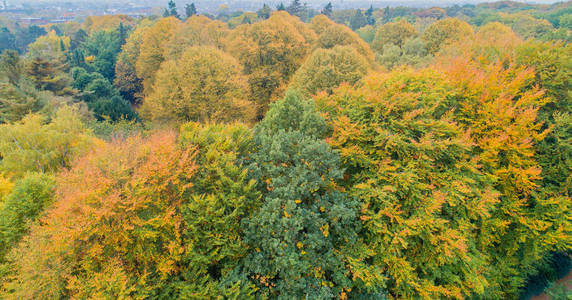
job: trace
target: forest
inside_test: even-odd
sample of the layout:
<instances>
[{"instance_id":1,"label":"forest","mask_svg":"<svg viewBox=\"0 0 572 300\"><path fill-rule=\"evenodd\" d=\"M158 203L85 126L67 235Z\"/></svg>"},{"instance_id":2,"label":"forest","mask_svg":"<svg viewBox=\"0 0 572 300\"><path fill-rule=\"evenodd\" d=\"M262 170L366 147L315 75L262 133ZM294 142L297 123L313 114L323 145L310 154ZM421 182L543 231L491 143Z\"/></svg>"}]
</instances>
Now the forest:
<instances>
[{"instance_id":1,"label":"forest","mask_svg":"<svg viewBox=\"0 0 572 300\"><path fill-rule=\"evenodd\" d=\"M572 1L540 6L507 1L440 8L389 7L338 10L330 4L320 10L310 9L296 0L273 7L265 5L255 12L230 11L222 5L217 15L199 14L193 2L178 8L172 0L160 14L137 19L124 15L91 16L82 20L37 26L0 19L0 299L528 299L543 292L550 299L572 299L572 292L561 281L572 269Z\"/></svg>"}]
</instances>

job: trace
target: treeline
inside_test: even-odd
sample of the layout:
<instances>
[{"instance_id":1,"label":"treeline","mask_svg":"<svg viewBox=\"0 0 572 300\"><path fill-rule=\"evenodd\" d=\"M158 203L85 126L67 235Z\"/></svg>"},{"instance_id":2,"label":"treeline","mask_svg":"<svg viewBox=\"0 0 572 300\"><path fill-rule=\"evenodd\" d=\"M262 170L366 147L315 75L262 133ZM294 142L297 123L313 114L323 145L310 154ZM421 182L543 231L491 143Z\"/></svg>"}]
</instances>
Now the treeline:
<instances>
[{"instance_id":1,"label":"treeline","mask_svg":"<svg viewBox=\"0 0 572 300\"><path fill-rule=\"evenodd\" d=\"M424 10L374 9L363 11L366 25L354 26L330 6L307 21L290 10L298 1L277 11L265 6L266 13L238 23L231 20L249 13L222 20L196 15L197 8L189 4L185 19L171 2L163 18L132 19L124 16L89 17L83 22L55 26L22 50L4 50L0 59L0 296L7 299L87 298L378 299L517 299L542 288L570 270L572 166L572 52L566 20L571 17L567 3L530 11L511 3ZM525 35L529 30L515 14L539 24L558 21L547 34ZM476 25L479 14L464 20L474 10L494 12Z\"/></svg>"}]
</instances>

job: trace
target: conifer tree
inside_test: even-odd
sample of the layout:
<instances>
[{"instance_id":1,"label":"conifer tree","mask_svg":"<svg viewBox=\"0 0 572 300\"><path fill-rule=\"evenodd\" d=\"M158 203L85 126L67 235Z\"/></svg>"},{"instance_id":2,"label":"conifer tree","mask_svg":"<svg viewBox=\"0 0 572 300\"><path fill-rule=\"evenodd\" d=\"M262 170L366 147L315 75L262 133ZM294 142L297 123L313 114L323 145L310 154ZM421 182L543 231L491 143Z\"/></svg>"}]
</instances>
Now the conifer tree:
<instances>
[{"instance_id":1,"label":"conifer tree","mask_svg":"<svg viewBox=\"0 0 572 300\"><path fill-rule=\"evenodd\" d=\"M197 14L197 11L194 3L190 3L192 4L186 4L185 9L186 17L189 18Z\"/></svg>"},{"instance_id":2,"label":"conifer tree","mask_svg":"<svg viewBox=\"0 0 572 300\"><path fill-rule=\"evenodd\" d=\"M328 2L324 8L323 8L321 12L322 14L327 16L330 17L332 13L332 7L333 9L331 2Z\"/></svg>"},{"instance_id":3,"label":"conifer tree","mask_svg":"<svg viewBox=\"0 0 572 300\"><path fill-rule=\"evenodd\" d=\"M263 194L262 206L246 223L246 239L252 250L241 264L243 276L250 279L259 289L258 294L263 297L286 299L299 298L318 299L338 298L351 288L351 276L346 266L345 247L355 242L357 226L357 203L349 198L337 188L336 183L342 178L343 170L339 168L339 157L322 139L327 131L324 121L314 110L313 103L289 92L284 99L273 104L264 119L255 129L254 139L257 151L252 155L250 169L253 177L258 179L260 190Z\"/></svg>"}]
</instances>

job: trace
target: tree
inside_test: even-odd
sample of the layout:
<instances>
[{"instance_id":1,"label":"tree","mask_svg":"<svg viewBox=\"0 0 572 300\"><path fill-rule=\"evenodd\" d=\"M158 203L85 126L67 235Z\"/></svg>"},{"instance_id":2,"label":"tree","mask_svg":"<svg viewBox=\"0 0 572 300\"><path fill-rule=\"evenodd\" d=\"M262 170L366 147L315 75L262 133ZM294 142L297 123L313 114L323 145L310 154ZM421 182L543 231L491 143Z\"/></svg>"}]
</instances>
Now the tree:
<instances>
[{"instance_id":1,"label":"tree","mask_svg":"<svg viewBox=\"0 0 572 300\"><path fill-rule=\"evenodd\" d=\"M33 58L27 62L25 72L37 89L50 91L58 95L71 95L75 92L70 87L71 79L65 71L66 66L56 61L49 60L38 56Z\"/></svg>"},{"instance_id":2,"label":"tree","mask_svg":"<svg viewBox=\"0 0 572 300\"><path fill-rule=\"evenodd\" d=\"M95 116L99 121L104 120L117 121L125 119L130 121L137 118L129 103L120 96L119 92L101 73L95 72L88 72L84 69L75 67L72 71L72 75L74 79L74 87L80 91L77 97L87 103L88 108L92 110Z\"/></svg>"},{"instance_id":3,"label":"tree","mask_svg":"<svg viewBox=\"0 0 572 300\"><path fill-rule=\"evenodd\" d=\"M351 17L350 22L350 26L352 30L356 30L368 24L366 17L363 14L361 10L362 9L356 9L354 15Z\"/></svg>"},{"instance_id":4,"label":"tree","mask_svg":"<svg viewBox=\"0 0 572 300\"><path fill-rule=\"evenodd\" d=\"M122 34L120 28L114 28L116 29L101 31L95 31L83 42L79 48L83 56L89 58L89 60L81 65L80 66L101 74L107 79L112 82L115 77L115 67L118 55L121 50L122 42Z\"/></svg>"},{"instance_id":5,"label":"tree","mask_svg":"<svg viewBox=\"0 0 572 300\"><path fill-rule=\"evenodd\" d=\"M302 5L300 2L300 0L292 0L292 2L286 9L287 12L292 15L299 16L302 10Z\"/></svg>"},{"instance_id":6,"label":"tree","mask_svg":"<svg viewBox=\"0 0 572 300\"><path fill-rule=\"evenodd\" d=\"M423 32L422 37L427 42L427 49L430 54L434 54L442 48L452 43L462 41L469 39L473 36L473 31L469 24L455 18L447 18L438 21L432 24Z\"/></svg>"},{"instance_id":7,"label":"tree","mask_svg":"<svg viewBox=\"0 0 572 300\"><path fill-rule=\"evenodd\" d=\"M70 37L61 37L56 34L55 31L52 31L47 34L49 35L42 36L37 39L32 43L28 47L27 57L34 59L35 58L40 58L51 62L55 64L65 64L67 60L68 49L70 48Z\"/></svg>"},{"instance_id":8,"label":"tree","mask_svg":"<svg viewBox=\"0 0 572 300\"><path fill-rule=\"evenodd\" d=\"M42 173L53 172L59 169L68 167L72 159L89 148L94 141L90 133L79 120L77 111L69 107L62 107L57 112L54 118L49 123L45 124L42 116L33 114L27 116L22 120L13 124L4 124L0 126L3 133L0 137L0 154L2 158L0 165L0 171L8 173L17 178L22 176L27 172L38 172Z\"/></svg>"},{"instance_id":9,"label":"tree","mask_svg":"<svg viewBox=\"0 0 572 300\"><path fill-rule=\"evenodd\" d=\"M14 185L11 191L6 197L0 211L0 265L5 263L5 257L8 252L28 231L29 227L38 217L47 205L51 204L54 198L55 186L55 179L50 175L38 173L29 173L23 178L17 181ZM0 270L0 277L4 275Z\"/></svg>"},{"instance_id":10,"label":"tree","mask_svg":"<svg viewBox=\"0 0 572 300\"><path fill-rule=\"evenodd\" d=\"M203 122L216 121L232 122L236 120L249 121L254 117L255 106L247 100L247 83L240 66L234 58L218 49L210 47L190 47L179 60L165 62L157 74L156 84L153 88L153 93L146 97L141 108L143 116L153 120L179 123L191 121Z\"/></svg>"},{"instance_id":11,"label":"tree","mask_svg":"<svg viewBox=\"0 0 572 300\"><path fill-rule=\"evenodd\" d=\"M297 18L289 15L284 12L276 12L267 20L247 26L239 26L230 34L225 47L244 67L244 72L248 77L250 99L256 102L258 109L257 116L262 117L270 102L282 97L285 88L291 77L300 66L310 52L310 45L315 39L315 33Z\"/></svg>"},{"instance_id":12,"label":"tree","mask_svg":"<svg viewBox=\"0 0 572 300\"><path fill-rule=\"evenodd\" d=\"M397 46L401 48L407 39L417 36L417 32L414 27L405 20L401 20L401 21L389 23L384 24L377 29L372 45L372 48L379 53L383 53L384 46L388 44L392 44Z\"/></svg>"},{"instance_id":13,"label":"tree","mask_svg":"<svg viewBox=\"0 0 572 300\"><path fill-rule=\"evenodd\" d=\"M75 32L71 38L70 44L70 48L72 51L78 49L84 42L88 37L87 33L82 29L80 28L79 30Z\"/></svg>"},{"instance_id":14,"label":"tree","mask_svg":"<svg viewBox=\"0 0 572 300\"><path fill-rule=\"evenodd\" d=\"M316 49L294 75L289 87L299 91L302 95L309 96L314 95L322 90L331 93L333 89L342 83L354 84L362 78L367 73L370 68L369 62L353 48L349 46L335 46L334 48L328 49Z\"/></svg>"},{"instance_id":15,"label":"tree","mask_svg":"<svg viewBox=\"0 0 572 300\"><path fill-rule=\"evenodd\" d=\"M185 9L186 17L189 18L196 15L197 13L197 11L194 3L190 3L192 4L186 4Z\"/></svg>"},{"instance_id":16,"label":"tree","mask_svg":"<svg viewBox=\"0 0 572 300\"><path fill-rule=\"evenodd\" d=\"M373 5L370 5L370 8L367 10L366 10L365 14L367 22L367 24L372 26L375 25L375 18L373 16L374 11Z\"/></svg>"},{"instance_id":17,"label":"tree","mask_svg":"<svg viewBox=\"0 0 572 300\"><path fill-rule=\"evenodd\" d=\"M367 25L357 30L356 32L360 38L362 38L366 43L371 44L372 44L373 41L376 33L376 28L370 25Z\"/></svg>"},{"instance_id":18,"label":"tree","mask_svg":"<svg viewBox=\"0 0 572 300\"><path fill-rule=\"evenodd\" d=\"M0 83L0 123L12 123L21 120L26 114L38 112L44 108L46 103L45 99L32 87L25 85L21 88L9 83Z\"/></svg>"},{"instance_id":19,"label":"tree","mask_svg":"<svg viewBox=\"0 0 572 300\"><path fill-rule=\"evenodd\" d=\"M168 17L173 16L171 17L179 18L179 15L177 11L176 4L174 1L175 0L170 0L168 4L168 8L164 11L163 17Z\"/></svg>"},{"instance_id":20,"label":"tree","mask_svg":"<svg viewBox=\"0 0 572 300\"><path fill-rule=\"evenodd\" d=\"M182 126L180 141L176 141L174 132L161 132L144 139L137 136L103 145L77 162L61 178L56 191L57 198L52 210L42 220L44 226L33 226L30 235L11 257L18 274L9 286L13 291L12 297L37 298L70 296L75 298L112 297L143 297L151 295L188 299L197 297L202 298L248 296L252 291L249 285L241 283L228 287L219 284L246 254L249 249L244 239L240 223L254 213L260 204L255 181L248 178L248 172L239 162L251 150L251 136L247 127L240 125L220 125L208 126L193 123Z\"/></svg>"},{"instance_id":21,"label":"tree","mask_svg":"<svg viewBox=\"0 0 572 300\"><path fill-rule=\"evenodd\" d=\"M257 14L260 19L265 20L269 18L271 16L272 10L267 4L264 4L262 8L257 11Z\"/></svg>"},{"instance_id":22,"label":"tree","mask_svg":"<svg viewBox=\"0 0 572 300\"><path fill-rule=\"evenodd\" d=\"M131 103L138 104L142 97L143 89L142 78L138 77L136 67L136 63L140 53L140 48L143 37L148 27L152 25L149 21L143 20L128 37L125 43L122 47L122 52L118 55L115 67L115 77L113 83L116 88L118 88L122 96Z\"/></svg>"},{"instance_id":23,"label":"tree","mask_svg":"<svg viewBox=\"0 0 572 300\"><path fill-rule=\"evenodd\" d=\"M363 41L356 33L346 26L332 23L331 25L327 26L319 36L315 43L315 48L331 49L336 46L350 46L354 48L365 58L371 63L373 63L374 56L368 44Z\"/></svg>"},{"instance_id":24,"label":"tree","mask_svg":"<svg viewBox=\"0 0 572 300\"><path fill-rule=\"evenodd\" d=\"M4 50L11 49L16 49L16 43L15 36L11 33L9 29L5 27L1 27L0 30L0 52L3 52Z\"/></svg>"},{"instance_id":25,"label":"tree","mask_svg":"<svg viewBox=\"0 0 572 300\"><path fill-rule=\"evenodd\" d=\"M223 49L224 42L230 31L226 23L221 22L217 20L212 20L205 16L194 16L189 18L176 29L170 41L166 42L165 48L165 56L172 60L180 58L184 51L188 48L194 46L211 46L219 49Z\"/></svg>"},{"instance_id":26,"label":"tree","mask_svg":"<svg viewBox=\"0 0 572 300\"><path fill-rule=\"evenodd\" d=\"M4 50L0 56L0 67L7 78L9 83L16 86L20 85L20 80L23 74L23 65L21 61L20 57L17 51L13 50Z\"/></svg>"},{"instance_id":27,"label":"tree","mask_svg":"<svg viewBox=\"0 0 572 300\"><path fill-rule=\"evenodd\" d=\"M143 92L146 96L151 93L155 77L155 74L163 61L167 59L165 50L168 41L172 39L177 29L180 25L180 21L176 18L172 17L168 17L158 21L144 30L139 49L139 55L137 56L135 65L137 77L142 80L143 88Z\"/></svg>"},{"instance_id":28,"label":"tree","mask_svg":"<svg viewBox=\"0 0 572 300\"><path fill-rule=\"evenodd\" d=\"M331 2L328 2L324 8L322 9L321 14L326 15L324 16L330 17L332 13L332 9L333 9Z\"/></svg>"},{"instance_id":29,"label":"tree","mask_svg":"<svg viewBox=\"0 0 572 300\"><path fill-rule=\"evenodd\" d=\"M477 162L472 157L472 140L462 128L448 115L449 101L455 97L456 91L441 74L432 70L416 71L406 69L386 74L375 74L363 79L362 84L356 87L343 86L330 96L323 94L315 99L333 131L328 141L333 148L340 150L342 166L347 170L343 184L351 196L361 200L360 218L363 228L361 234L367 250L361 251L361 261L367 264L353 266L352 271L358 282L362 281L367 286L377 286L380 279L387 276L386 287L394 298L462 298L466 295L484 295L486 279L480 271L486 266L487 251L482 250L482 242L489 246L493 241L481 241L479 224L485 224L499 198L487 177L479 171Z\"/></svg>"},{"instance_id":30,"label":"tree","mask_svg":"<svg viewBox=\"0 0 572 300\"><path fill-rule=\"evenodd\" d=\"M455 116L460 125L471 129L471 135L474 139L478 162L485 174L494 180L494 187L501 194L497 212L492 215L489 223L491 228L484 232L486 239L495 243L486 250L490 256L486 273L489 284L488 294L498 298L516 297L528 276L534 273L541 259L554 251L566 251L569 247L569 236L564 229L570 227L570 220L567 215L570 205L569 197L545 191L541 185L541 167L539 163L535 145L542 143L548 132L542 129L542 124L538 119L539 109L550 100L533 84L535 75L532 70L501 61L496 63L483 65L478 61L463 56L449 60L442 71L461 89L461 101Z\"/></svg>"},{"instance_id":31,"label":"tree","mask_svg":"<svg viewBox=\"0 0 572 300\"><path fill-rule=\"evenodd\" d=\"M277 7L277 11L285 11L286 9L283 3L281 1Z\"/></svg>"},{"instance_id":32,"label":"tree","mask_svg":"<svg viewBox=\"0 0 572 300\"><path fill-rule=\"evenodd\" d=\"M136 20L128 15L114 14L109 15L99 16L88 16L82 24L82 28L89 34L97 31L101 31L117 29L122 23L124 26L131 27L136 25Z\"/></svg>"},{"instance_id":33,"label":"tree","mask_svg":"<svg viewBox=\"0 0 572 300\"><path fill-rule=\"evenodd\" d=\"M258 287L257 296L283 299L300 298L319 299L340 297L351 285L351 280L346 268L345 247L354 243L357 221L357 204L337 189L335 182L341 179L343 172L339 167L339 158L322 139L327 130L324 121L314 110L312 102L304 100L294 93L288 93L284 99L273 104L262 122L255 128L254 139L257 151L250 157L252 177L258 179L259 189L263 194L263 203L259 210L245 221L246 230L245 240L250 246L250 253L241 263L241 278L247 278Z\"/></svg>"},{"instance_id":34,"label":"tree","mask_svg":"<svg viewBox=\"0 0 572 300\"><path fill-rule=\"evenodd\" d=\"M515 61L518 65L534 68L534 82L546 91L546 95L552 99L538 111L538 120L543 123L543 128L552 128L545 139L535 144L539 164L542 166L542 186L548 195L555 197L570 196L572 192L572 176L568 168L572 163L572 150L569 145L572 138L569 120L572 113L572 94L569 89L572 84L571 45L560 42L548 42L528 41L517 46L515 50Z\"/></svg>"},{"instance_id":35,"label":"tree","mask_svg":"<svg viewBox=\"0 0 572 300\"><path fill-rule=\"evenodd\" d=\"M383 13L382 22L384 24L390 22L392 18L391 16L391 12L389 6L386 6Z\"/></svg>"}]
</instances>

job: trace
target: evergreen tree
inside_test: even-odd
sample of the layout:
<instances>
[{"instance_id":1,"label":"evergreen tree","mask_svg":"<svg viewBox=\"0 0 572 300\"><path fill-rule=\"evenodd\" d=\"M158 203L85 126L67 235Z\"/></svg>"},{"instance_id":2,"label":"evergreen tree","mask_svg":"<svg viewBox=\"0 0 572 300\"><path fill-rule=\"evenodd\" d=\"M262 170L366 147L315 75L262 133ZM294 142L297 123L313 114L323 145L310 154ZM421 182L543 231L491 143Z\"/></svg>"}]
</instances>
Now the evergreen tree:
<instances>
[{"instance_id":1,"label":"evergreen tree","mask_svg":"<svg viewBox=\"0 0 572 300\"><path fill-rule=\"evenodd\" d=\"M293 0L286 10L288 10L286 11L292 15L294 15L299 16L303 9L303 7L299 0Z\"/></svg>"},{"instance_id":2,"label":"evergreen tree","mask_svg":"<svg viewBox=\"0 0 572 300\"><path fill-rule=\"evenodd\" d=\"M367 10L366 10L365 14L368 26L369 25L374 25L375 23L375 18L374 20L373 15L374 9L372 5L369 6L371 7Z\"/></svg>"},{"instance_id":3,"label":"evergreen tree","mask_svg":"<svg viewBox=\"0 0 572 300\"><path fill-rule=\"evenodd\" d=\"M16 45L15 36L10 32L8 28L4 27L0 28L0 52L6 49L15 49Z\"/></svg>"},{"instance_id":4,"label":"evergreen tree","mask_svg":"<svg viewBox=\"0 0 572 300\"><path fill-rule=\"evenodd\" d=\"M22 78L23 68L22 63L19 55L17 51L13 50L4 50L0 56L0 67L3 72L7 78L9 83L13 85L18 86L21 76Z\"/></svg>"},{"instance_id":5,"label":"evergreen tree","mask_svg":"<svg viewBox=\"0 0 572 300\"><path fill-rule=\"evenodd\" d=\"M356 9L355 14L351 17L350 22L350 27L353 29L351 30L356 30L368 24L366 18L361 11L361 9Z\"/></svg>"},{"instance_id":6,"label":"evergreen tree","mask_svg":"<svg viewBox=\"0 0 572 300\"><path fill-rule=\"evenodd\" d=\"M391 14L389 6L386 6L384 10L384 12L383 16L382 21L384 24L390 21L391 19L391 15L389 14Z\"/></svg>"},{"instance_id":7,"label":"evergreen tree","mask_svg":"<svg viewBox=\"0 0 572 300\"><path fill-rule=\"evenodd\" d=\"M177 13L176 2L175 4L174 0L170 0L168 4L168 8L164 10L163 16L166 17L172 16L178 18L179 18L178 11Z\"/></svg>"},{"instance_id":8,"label":"evergreen tree","mask_svg":"<svg viewBox=\"0 0 572 300\"><path fill-rule=\"evenodd\" d=\"M70 43L71 45L71 49L72 51L80 47L80 46L88 37L87 33L82 29L80 29L76 32L75 32L71 39Z\"/></svg>"},{"instance_id":9,"label":"evergreen tree","mask_svg":"<svg viewBox=\"0 0 572 300\"><path fill-rule=\"evenodd\" d=\"M330 17L332 12L332 6L331 2L327 2L329 3L323 8L321 12L322 14L327 16Z\"/></svg>"},{"instance_id":10,"label":"evergreen tree","mask_svg":"<svg viewBox=\"0 0 572 300\"><path fill-rule=\"evenodd\" d=\"M280 11L285 11L286 9L283 3L282 2L277 6L277 10Z\"/></svg>"},{"instance_id":11,"label":"evergreen tree","mask_svg":"<svg viewBox=\"0 0 572 300\"><path fill-rule=\"evenodd\" d=\"M197 11L194 3L190 3L192 4L186 4L185 9L187 19L188 18L197 14Z\"/></svg>"},{"instance_id":12,"label":"evergreen tree","mask_svg":"<svg viewBox=\"0 0 572 300\"><path fill-rule=\"evenodd\" d=\"M315 110L313 102L304 100L296 94L288 93L284 100L274 103L264 119L256 128L254 137L257 152L252 155L250 168L252 178L258 179L259 189L263 194L262 206L246 223L246 239L252 250L242 263L243 274L257 285L259 296L282 299L330 299L340 295L352 283L346 267L344 248L355 243L358 220L357 215L359 206L336 188L336 182L342 178L343 170L339 167L340 158L322 139L328 130L323 119Z\"/></svg>"},{"instance_id":13,"label":"evergreen tree","mask_svg":"<svg viewBox=\"0 0 572 300\"><path fill-rule=\"evenodd\" d=\"M265 3L261 9L257 11L257 14L259 18L264 19L264 20L269 18L272 12L272 9L266 4Z\"/></svg>"}]
</instances>

